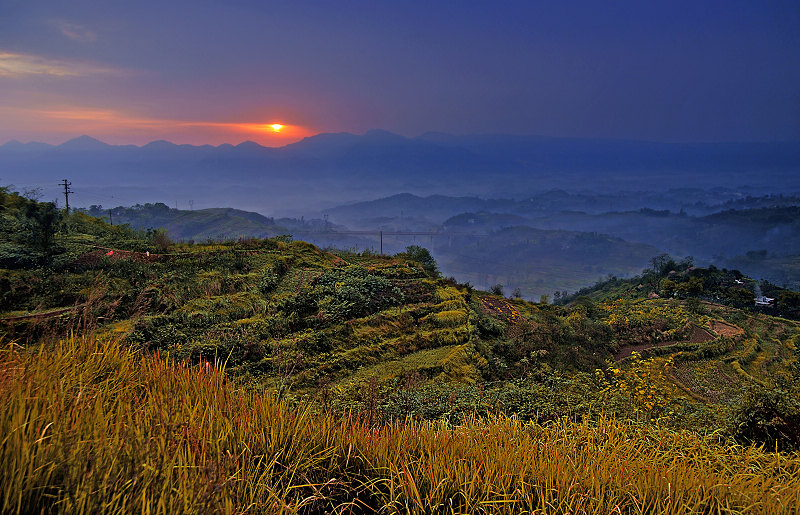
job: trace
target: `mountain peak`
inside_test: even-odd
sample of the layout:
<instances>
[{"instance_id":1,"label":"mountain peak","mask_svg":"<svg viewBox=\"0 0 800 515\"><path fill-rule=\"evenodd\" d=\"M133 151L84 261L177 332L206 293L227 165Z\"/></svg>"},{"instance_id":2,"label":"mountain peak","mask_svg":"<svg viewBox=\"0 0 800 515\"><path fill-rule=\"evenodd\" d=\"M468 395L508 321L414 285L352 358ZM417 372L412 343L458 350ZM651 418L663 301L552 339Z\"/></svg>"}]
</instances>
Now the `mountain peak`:
<instances>
[{"instance_id":1,"label":"mountain peak","mask_svg":"<svg viewBox=\"0 0 800 515\"><path fill-rule=\"evenodd\" d=\"M57 148L73 150L93 150L110 147L110 145L87 135L83 135L72 139L60 145Z\"/></svg>"},{"instance_id":2,"label":"mountain peak","mask_svg":"<svg viewBox=\"0 0 800 515\"><path fill-rule=\"evenodd\" d=\"M288 144L282 148L286 151L294 153L307 153L316 157L320 157L335 154L342 151L342 149L347 148L359 141L360 136L345 132L337 133L320 133L312 136L306 137L297 142Z\"/></svg>"},{"instance_id":3,"label":"mountain peak","mask_svg":"<svg viewBox=\"0 0 800 515\"><path fill-rule=\"evenodd\" d=\"M252 150L253 149L259 150L264 148L266 148L256 142L249 140L247 140L235 146L238 149L248 149Z\"/></svg>"},{"instance_id":4,"label":"mountain peak","mask_svg":"<svg viewBox=\"0 0 800 515\"><path fill-rule=\"evenodd\" d=\"M155 140L146 144L141 148L154 149L164 149L173 148L177 146L177 145L169 141L161 139L162 140Z\"/></svg>"}]
</instances>

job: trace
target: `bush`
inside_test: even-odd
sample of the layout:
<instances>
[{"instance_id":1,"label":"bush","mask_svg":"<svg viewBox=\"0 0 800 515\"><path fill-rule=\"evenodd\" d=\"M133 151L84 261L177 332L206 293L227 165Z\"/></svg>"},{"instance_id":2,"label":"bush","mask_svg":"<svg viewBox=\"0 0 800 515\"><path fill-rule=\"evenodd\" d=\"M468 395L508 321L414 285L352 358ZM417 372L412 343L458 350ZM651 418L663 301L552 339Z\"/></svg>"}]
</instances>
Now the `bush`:
<instances>
[{"instance_id":1,"label":"bush","mask_svg":"<svg viewBox=\"0 0 800 515\"><path fill-rule=\"evenodd\" d=\"M152 242L160 252L166 252L173 244L173 243L165 229L158 229L153 232L152 238Z\"/></svg>"},{"instance_id":2,"label":"bush","mask_svg":"<svg viewBox=\"0 0 800 515\"><path fill-rule=\"evenodd\" d=\"M261 293L266 295L273 291L280 281L280 278L271 268L264 273L259 282L258 288Z\"/></svg>"},{"instance_id":3,"label":"bush","mask_svg":"<svg viewBox=\"0 0 800 515\"><path fill-rule=\"evenodd\" d=\"M800 395L796 392L792 392L779 388L769 390L757 385L749 386L741 402L733 410L731 422L733 426L732 431L737 441L745 445L754 444L763 444L768 450L787 451L800 450Z\"/></svg>"},{"instance_id":4,"label":"bush","mask_svg":"<svg viewBox=\"0 0 800 515\"><path fill-rule=\"evenodd\" d=\"M428 250L423 247L415 245L407 246L404 255L410 260L419 263L426 272L433 277L438 277L439 273L438 267L436 262Z\"/></svg>"}]
</instances>

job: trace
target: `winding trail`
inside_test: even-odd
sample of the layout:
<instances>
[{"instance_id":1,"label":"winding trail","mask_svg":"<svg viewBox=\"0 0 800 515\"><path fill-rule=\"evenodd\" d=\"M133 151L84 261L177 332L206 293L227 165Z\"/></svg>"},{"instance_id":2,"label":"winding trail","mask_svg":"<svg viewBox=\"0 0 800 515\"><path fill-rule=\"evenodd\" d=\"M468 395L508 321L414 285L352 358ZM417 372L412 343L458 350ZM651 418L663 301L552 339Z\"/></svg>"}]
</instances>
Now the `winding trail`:
<instances>
[{"instance_id":1,"label":"winding trail","mask_svg":"<svg viewBox=\"0 0 800 515\"><path fill-rule=\"evenodd\" d=\"M614 355L614 361L620 361L626 359L634 352L640 352L651 348L664 347L680 343L703 343L714 340L716 336L706 329L693 325L689 337L683 340L671 340L660 342L654 342L635 345L629 345L621 347ZM723 322L720 323L727 327L737 327ZM725 335L718 332L717 335Z\"/></svg>"},{"instance_id":2,"label":"winding trail","mask_svg":"<svg viewBox=\"0 0 800 515\"><path fill-rule=\"evenodd\" d=\"M0 318L0 322L13 322L34 319L44 319L51 318L75 311L85 306L85 303L63 308L59 308L51 310L4 317Z\"/></svg>"}]
</instances>

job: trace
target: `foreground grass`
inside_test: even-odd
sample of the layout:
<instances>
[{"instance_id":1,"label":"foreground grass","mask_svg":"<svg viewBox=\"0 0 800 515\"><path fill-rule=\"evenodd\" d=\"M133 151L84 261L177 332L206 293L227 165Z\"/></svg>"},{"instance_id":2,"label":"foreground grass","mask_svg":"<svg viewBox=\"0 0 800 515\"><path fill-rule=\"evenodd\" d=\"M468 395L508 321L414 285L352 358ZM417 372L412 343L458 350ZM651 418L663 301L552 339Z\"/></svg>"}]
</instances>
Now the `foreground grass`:
<instances>
[{"instance_id":1,"label":"foreground grass","mask_svg":"<svg viewBox=\"0 0 800 515\"><path fill-rule=\"evenodd\" d=\"M728 445L700 435L608 420L580 423L563 421L545 426L524 424L515 419L466 420L458 426L402 420L377 428L356 417L320 416L276 402L271 396L239 390L217 365L190 367L157 357L141 357L112 340L75 337L31 351L8 345L0 354L0 511L5 512L177 513L184 512L300 512L639 513L794 513L800 503L800 455L771 454L759 448Z\"/></svg>"}]
</instances>

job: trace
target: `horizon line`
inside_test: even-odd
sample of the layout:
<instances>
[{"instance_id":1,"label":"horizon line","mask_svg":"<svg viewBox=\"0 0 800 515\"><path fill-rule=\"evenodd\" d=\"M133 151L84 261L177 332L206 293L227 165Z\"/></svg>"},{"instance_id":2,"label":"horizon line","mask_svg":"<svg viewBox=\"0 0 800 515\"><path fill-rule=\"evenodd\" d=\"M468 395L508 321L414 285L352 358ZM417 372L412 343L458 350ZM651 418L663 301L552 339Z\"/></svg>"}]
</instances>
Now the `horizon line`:
<instances>
[{"instance_id":1,"label":"horizon line","mask_svg":"<svg viewBox=\"0 0 800 515\"><path fill-rule=\"evenodd\" d=\"M236 147L247 144L252 144L262 148L271 149L284 148L318 136L329 135L348 135L362 137L372 133L384 133L408 140L418 140L427 135L441 135L457 137L496 136L515 138L537 138L559 140L582 140L649 143L671 145L716 144L800 143L800 139L748 140L718 140L674 141L584 136L553 136L538 134L488 133L473 133L457 134L440 131L425 131L413 137L409 137L383 129L370 129L360 134L346 131L330 132L320 132L293 142L277 146L270 146L251 140L243 140L238 143L226 142L215 145L210 143L177 143L163 138L152 140L142 144L128 143L108 143L97 137L86 134L82 134L68 139L60 143L50 143L34 140L24 141L14 138L8 140L0 144L0 148L13 144L25 145L38 144L57 148L77 140L88 139L109 147L128 147L143 148L156 143L166 143L173 146L206 147L218 148L227 146Z\"/></svg>"}]
</instances>

